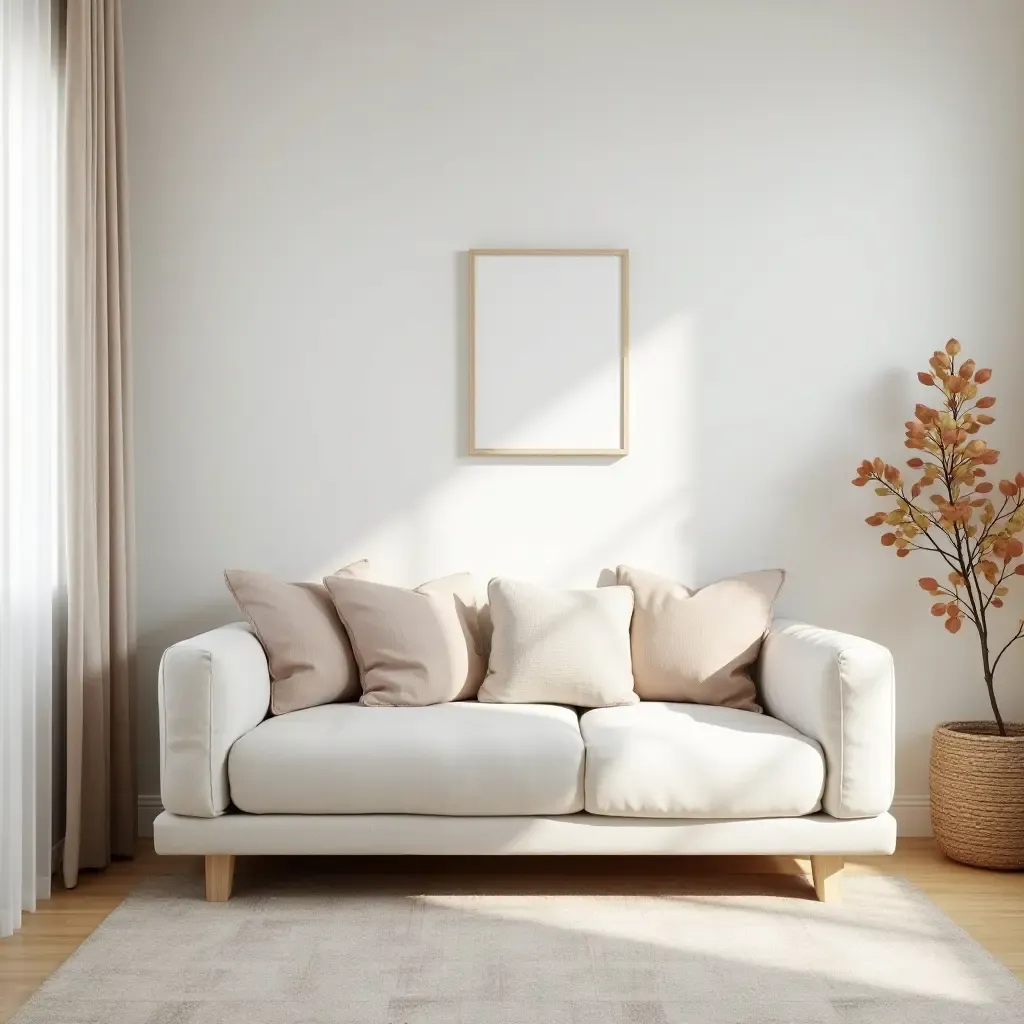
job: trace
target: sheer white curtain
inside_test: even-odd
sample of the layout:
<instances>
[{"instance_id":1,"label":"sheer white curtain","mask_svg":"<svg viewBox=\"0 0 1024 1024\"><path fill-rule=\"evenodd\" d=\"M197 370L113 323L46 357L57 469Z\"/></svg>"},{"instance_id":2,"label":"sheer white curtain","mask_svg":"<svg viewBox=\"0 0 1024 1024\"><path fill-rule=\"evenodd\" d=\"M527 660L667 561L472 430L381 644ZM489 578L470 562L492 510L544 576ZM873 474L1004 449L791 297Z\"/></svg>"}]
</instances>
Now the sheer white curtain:
<instances>
[{"instance_id":1,"label":"sheer white curtain","mask_svg":"<svg viewBox=\"0 0 1024 1024\"><path fill-rule=\"evenodd\" d=\"M58 581L58 343L61 256L58 229L60 201L59 149L61 108L57 49L59 27L53 0L0 0L0 937L20 927L21 914L49 895L52 848L52 749L54 602Z\"/></svg>"}]
</instances>

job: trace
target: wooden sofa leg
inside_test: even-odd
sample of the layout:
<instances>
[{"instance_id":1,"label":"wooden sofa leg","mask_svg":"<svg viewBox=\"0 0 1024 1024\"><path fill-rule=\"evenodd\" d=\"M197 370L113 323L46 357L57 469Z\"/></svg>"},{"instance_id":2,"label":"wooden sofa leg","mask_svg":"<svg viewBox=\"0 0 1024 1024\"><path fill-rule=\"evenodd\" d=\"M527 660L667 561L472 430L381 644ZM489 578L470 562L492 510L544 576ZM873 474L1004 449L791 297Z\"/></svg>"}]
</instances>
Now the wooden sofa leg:
<instances>
[{"instance_id":1,"label":"wooden sofa leg","mask_svg":"<svg viewBox=\"0 0 1024 1024\"><path fill-rule=\"evenodd\" d=\"M232 888L235 863L235 856L228 854L205 855L205 876L206 898L207 902L225 902L230 899Z\"/></svg>"},{"instance_id":2,"label":"wooden sofa leg","mask_svg":"<svg viewBox=\"0 0 1024 1024\"><path fill-rule=\"evenodd\" d=\"M841 897L841 881L844 864L844 857L831 855L811 855L811 864L813 884L818 899L823 902L831 902L838 901Z\"/></svg>"}]
</instances>

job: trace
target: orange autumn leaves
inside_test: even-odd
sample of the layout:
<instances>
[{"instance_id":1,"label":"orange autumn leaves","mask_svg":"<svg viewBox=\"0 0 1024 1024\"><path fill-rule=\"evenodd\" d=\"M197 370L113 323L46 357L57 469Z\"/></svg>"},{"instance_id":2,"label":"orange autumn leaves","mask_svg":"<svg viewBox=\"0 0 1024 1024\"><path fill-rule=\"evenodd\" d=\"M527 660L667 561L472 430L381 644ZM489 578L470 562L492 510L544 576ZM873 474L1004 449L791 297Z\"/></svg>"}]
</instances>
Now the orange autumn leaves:
<instances>
[{"instance_id":1,"label":"orange autumn leaves","mask_svg":"<svg viewBox=\"0 0 1024 1024\"><path fill-rule=\"evenodd\" d=\"M992 377L991 369L977 368L973 359L956 364L962 346L953 338L929 360L930 371L917 373L920 383L939 392L935 405L916 404L914 418L906 423L906 447L921 454L908 459L909 480L899 468L878 458L861 462L852 484L860 487L874 481L876 494L891 499L894 506L867 517L868 525L886 528L880 542L902 558L919 549L938 553L950 571L943 581L928 576L919 580L920 587L935 599L930 612L944 619L947 631L957 633L966 617L984 632L988 609L1002 607L1010 576L1024 574L1024 563L1013 564L1024 555L1024 543L1016 536L1024 531L1024 472L995 482L988 479L989 468L998 464L1000 453L976 435L995 420L987 411L995 405L995 398L978 392Z\"/></svg>"}]
</instances>

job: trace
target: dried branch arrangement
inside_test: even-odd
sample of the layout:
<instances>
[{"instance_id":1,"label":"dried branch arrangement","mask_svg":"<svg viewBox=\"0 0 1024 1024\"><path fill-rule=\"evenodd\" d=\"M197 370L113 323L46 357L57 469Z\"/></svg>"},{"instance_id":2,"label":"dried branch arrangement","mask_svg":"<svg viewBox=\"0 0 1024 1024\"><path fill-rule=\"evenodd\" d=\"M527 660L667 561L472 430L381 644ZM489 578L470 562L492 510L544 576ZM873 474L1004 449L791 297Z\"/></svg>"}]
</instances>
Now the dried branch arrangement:
<instances>
[{"instance_id":1,"label":"dried branch arrangement","mask_svg":"<svg viewBox=\"0 0 1024 1024\"><path fill-rule=\"evenodd\" d=\"M995 484L987 479L990 468L998 463L1000 454L975 435L995 420L988 412L995 404L995 398L978 392L992 377L991 369L978 369L971 358L957 364L962 345L953 338L929 360L931 370L918 373L920 383L939 392L936 408L919 402L913 419L906 424L906 447L922 453L908 460L907 467L920 476L908 482L899 468L878 458L862 461L852 484L861 487L874 481L876 494L895 500L895 507L867 517L868 525L887 528L880 541L902 558L914 551L930 551L942 559L949 571L944 582L930 576L919 579L919 586L935 599L930 612L942 618L949 633L958 633L965 619L975 627L980 641L983 674L999 735L1007 735L994 690L995 672L1007 649L1024 635L1024 619L1001 648L991 642L990 614L1003 606L1011 576L1024 576L1024 544L1018 536L1024 529L1024 472Z\"/></svg>"}]
</instances>

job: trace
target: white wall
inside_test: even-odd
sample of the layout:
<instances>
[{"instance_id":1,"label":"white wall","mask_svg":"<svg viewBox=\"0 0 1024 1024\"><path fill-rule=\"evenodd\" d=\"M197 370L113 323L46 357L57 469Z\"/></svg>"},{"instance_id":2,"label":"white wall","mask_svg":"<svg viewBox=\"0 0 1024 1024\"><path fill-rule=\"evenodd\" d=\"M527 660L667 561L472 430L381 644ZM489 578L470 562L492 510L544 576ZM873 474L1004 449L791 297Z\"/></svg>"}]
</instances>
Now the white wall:
<instances>
[{"instance_id":1,"label":"white wall","mask_svg":"<svg viewBox=\"0 0 1024 1024\"><path fill-rule=\"evenodd\" d=\"M142 793L157 792L155 664L166 644L236 616L219 574L226 565L254 568L309 579L365 555L397 582L413 584L463 567L570 585L591 585L601 567L628 560L699 584L738 570L781 565L789 570L780 611L873 637L894 649L898 667L899 793L907 799L926 794L928 732L941 719L987 714L973 637L945 635L914 580L936 569L922 554L899 564L862 522L876 503L848 484L862 456L903 457L902 426L919 394L913 373L952 334L996 374L996 442L1014 470L1023 466L1024 324L1024 6L1013 0L749 0L436 0L432 1L126 0L136 393ZM473 246L628 247L632 254L632 454L621 462L480 462L465 458L464 254ZM1005 662L1005 712L1024 717L1021 657ZM537 414L566 396L537 365Z\"/></svg>"}]
</instances>

